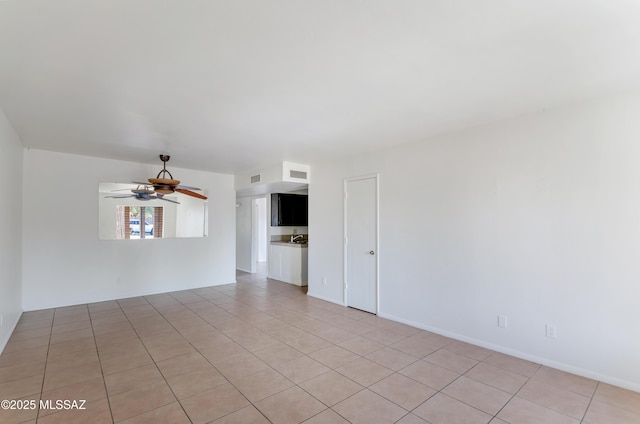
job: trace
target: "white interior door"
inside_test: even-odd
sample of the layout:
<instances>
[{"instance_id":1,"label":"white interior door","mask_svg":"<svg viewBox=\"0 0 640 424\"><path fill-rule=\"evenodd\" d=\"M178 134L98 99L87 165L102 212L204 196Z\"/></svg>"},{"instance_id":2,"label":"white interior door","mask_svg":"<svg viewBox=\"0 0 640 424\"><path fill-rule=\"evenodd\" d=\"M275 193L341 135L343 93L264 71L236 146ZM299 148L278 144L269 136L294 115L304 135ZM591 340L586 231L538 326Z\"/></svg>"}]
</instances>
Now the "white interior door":
<instances>
[{"instance_id":1,"label":"white interior door","mask_svg":"<svg viewBox=\"0 0 640 424\"><path fill-rule=\"evenodd\" d=\"M377 271L378 267L377 236L378 223L377 176L345 180L345 263L346 301L348 306L373 313L377 313Z\"/></svg>"}]
</instances>

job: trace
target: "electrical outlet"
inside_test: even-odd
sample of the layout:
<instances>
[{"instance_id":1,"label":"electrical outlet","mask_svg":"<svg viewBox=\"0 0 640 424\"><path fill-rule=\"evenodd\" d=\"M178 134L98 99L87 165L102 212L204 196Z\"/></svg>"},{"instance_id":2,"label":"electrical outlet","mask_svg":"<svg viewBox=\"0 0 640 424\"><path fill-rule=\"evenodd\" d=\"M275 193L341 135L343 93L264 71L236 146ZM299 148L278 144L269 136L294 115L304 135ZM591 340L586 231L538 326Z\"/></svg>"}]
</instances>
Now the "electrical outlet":
<instances>
[{"instance_id":1,"label":"electrical outlet","mask_svg":"<svg viewBox=\"0 0 640 424\"><path fill-rule=\"evenodd\" d=\"M498 315L498 327L503 328L507 328L507 316L505 315Z\"/></svg>"},{"instance_id":2,"label":"electrical outlet","mask_svg":"<svg viewBox=\"0 0 640 424\"><path fill-rule=\"evenodd\" d=\"M550 324L546 324L546 336L549 338L556 339L557 335L557 329L555 325Z\"/></svg>"}]
</instances>

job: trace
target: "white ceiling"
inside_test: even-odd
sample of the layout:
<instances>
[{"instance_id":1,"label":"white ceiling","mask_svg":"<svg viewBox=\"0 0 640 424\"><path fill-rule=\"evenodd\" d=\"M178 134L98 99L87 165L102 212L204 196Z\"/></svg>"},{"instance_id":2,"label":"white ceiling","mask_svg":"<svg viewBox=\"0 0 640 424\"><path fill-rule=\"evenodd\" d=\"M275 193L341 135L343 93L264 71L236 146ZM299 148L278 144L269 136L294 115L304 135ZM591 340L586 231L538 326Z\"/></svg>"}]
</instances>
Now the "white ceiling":
<instances>
[{"instance_id":1,"label":"white ceiling","mask_svg":"<svg viewBox=\"0 0 640 424\"><path fill-rule=\"evenodd\" d=\"M171 166L223 172L244 171L286 160L303 163L425 139L435 134L489 122L582 99L640 87L640 0L308 0L1 0L0 5L0 105L27 147L150 163L158 162L157 153L172 153Z\"/></svg>"}]
</instances>

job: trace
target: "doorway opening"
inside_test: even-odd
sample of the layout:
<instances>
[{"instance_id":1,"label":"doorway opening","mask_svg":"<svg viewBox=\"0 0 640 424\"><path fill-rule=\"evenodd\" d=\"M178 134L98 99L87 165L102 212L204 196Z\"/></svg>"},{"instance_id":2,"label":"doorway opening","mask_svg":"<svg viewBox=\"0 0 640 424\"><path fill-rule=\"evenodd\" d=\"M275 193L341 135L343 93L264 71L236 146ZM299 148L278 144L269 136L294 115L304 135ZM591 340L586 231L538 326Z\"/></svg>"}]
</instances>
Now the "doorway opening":
<instances>
[{"instance_id":1,"label":"doorway opening","mask_svg":"<svg viewBox=\"0 0 640 424\"><path fill-rule=\"evenodd\" d=\"M252 208L254 212L253 217L254 222L252 234L252 238L255 244L255 274L266 276L268 271L267 260L267 206L266 197L253 199Z\"/></svg>"},{"instance_id":2,"label":"doorway opening","mask_svg":"<svg viewBox=\"0 0 640 424\"><path fill-rule=\"evenodd\" d=\"M244 197L236 197L236 265L237 275L250 274L259 277L270 278L294 284L306 286L308 277L307 265L308 225L295 226L273 225L272 221L273 215L271 200L273 193L268 193L264 195L255 195ZM306 188L287 193L308 196L308 190ZM282 255L286 245L286 255ZM284 192L283 189L276 192Z\"/></svg>"}]
</instances>

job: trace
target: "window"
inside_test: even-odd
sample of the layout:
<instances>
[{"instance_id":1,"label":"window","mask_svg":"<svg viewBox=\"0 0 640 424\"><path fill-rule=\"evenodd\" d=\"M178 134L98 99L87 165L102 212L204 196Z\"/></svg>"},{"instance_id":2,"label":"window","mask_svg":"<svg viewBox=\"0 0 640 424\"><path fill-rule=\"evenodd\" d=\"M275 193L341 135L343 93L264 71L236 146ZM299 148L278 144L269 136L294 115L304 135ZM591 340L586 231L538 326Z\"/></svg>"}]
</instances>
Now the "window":
<instances>
[{"instance_id":1,"label":"window","mask_svg":"<svg viewBox=\"0 0 640 424\"><path fill-rule=\"evenodd\" d=\"M117 206L116 229L118 239L136 239L159 238L163 238L164 218L163 207L125 206Z\"/></svg>"}]
</instances>

